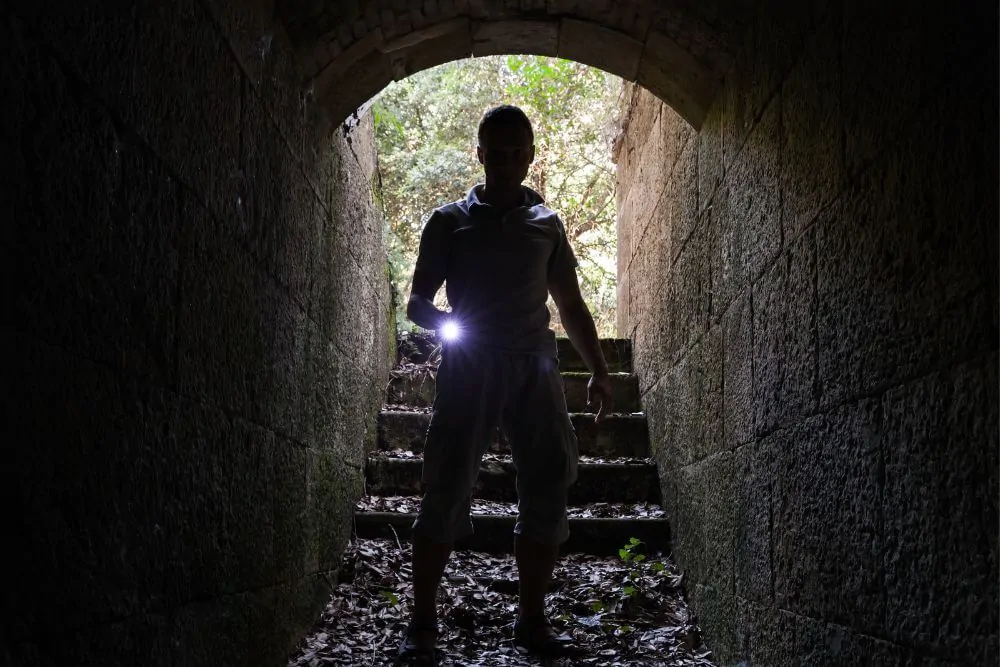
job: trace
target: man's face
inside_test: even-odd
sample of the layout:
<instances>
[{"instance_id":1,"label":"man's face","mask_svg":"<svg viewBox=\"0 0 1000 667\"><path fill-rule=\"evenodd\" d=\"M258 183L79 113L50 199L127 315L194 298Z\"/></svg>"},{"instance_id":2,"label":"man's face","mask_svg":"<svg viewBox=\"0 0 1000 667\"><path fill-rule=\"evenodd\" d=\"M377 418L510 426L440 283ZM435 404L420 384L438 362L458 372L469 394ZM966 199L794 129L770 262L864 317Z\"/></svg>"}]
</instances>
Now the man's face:
<instances>
[{"instance_id":1,"label":"man's face","mask_svg":"<svg viewBox=\"0 0 1000 667\"><path fill-rule=\"evenodd\" d=\"M530 165L534 158L534 148L527 130L519 126L492 125L486 127L477 150L478 161L484 166L487 182L502 186L520 185L526 176Z\"/></svg>"}]
</instances>

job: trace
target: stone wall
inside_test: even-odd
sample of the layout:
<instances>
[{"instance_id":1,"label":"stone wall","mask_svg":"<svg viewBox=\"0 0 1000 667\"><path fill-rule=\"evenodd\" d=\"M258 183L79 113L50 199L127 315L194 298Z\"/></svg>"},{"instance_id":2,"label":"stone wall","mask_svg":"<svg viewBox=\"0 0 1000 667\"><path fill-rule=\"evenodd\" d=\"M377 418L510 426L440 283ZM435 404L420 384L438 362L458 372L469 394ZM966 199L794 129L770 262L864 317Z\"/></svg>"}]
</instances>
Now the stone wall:
<instances>
[{"instance_id":1,"label":"stone wall","mask_svg":"<svg viewBox=\"0 0 1000 667\"><path fill-rule=\"evenodd\" d=\"M8 579L0 635L0 663L18 665L277 665L316 617L349 534L351 506L362 491L364 450L374 442L374 422L389 364L389 307L380 219L372 203L374 157L370 125L344 136L314 105L287 40L262 1L233 8L219 0L32 3L16 0L0 9L0 132L6 177L0 187L2 300L3 487Z\"/></svg>"},{"instance_id":2,"label":"stone wall","mask_svg":"<svg viewBox=\"0 0 1000 667\"><path fill-rule=\"evenodd\" d=\"M792 17L763 8L699 133L641 88L629 90L625 132L617 148L619 191L619 334L633 337L644 400L689 597L721 665L918 664L997 664L998 652L997 102L996 6L977 2L958 13L944 3L880 10L861 3L827 2Z\"/></svg>"}]
</instances>

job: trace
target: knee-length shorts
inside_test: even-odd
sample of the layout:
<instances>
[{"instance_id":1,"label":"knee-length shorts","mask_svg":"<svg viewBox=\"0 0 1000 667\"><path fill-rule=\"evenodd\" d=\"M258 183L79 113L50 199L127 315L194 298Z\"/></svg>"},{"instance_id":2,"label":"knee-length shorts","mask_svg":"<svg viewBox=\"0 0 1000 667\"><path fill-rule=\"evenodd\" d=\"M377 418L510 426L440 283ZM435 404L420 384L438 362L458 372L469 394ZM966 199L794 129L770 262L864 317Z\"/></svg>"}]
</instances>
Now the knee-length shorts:
<instances>
[{"instance_id":1,"label":"knee-length shorts","mask_svg":"<svg viewBox=\"0 0 1000 667\"><path fill-rule=\"evenodd\" d=\"M426 436L422 477L424 492L420 509L413 526L414 533L436 543L450 542L474 533L470 515L472 495L481 461L499 426L510 444L516 475L518 514L514 532L547 544L563 544L569 535L566 507L567 489L577 478L578 444L567 410L562 378L554 357L451 346L445 349L436 380L436 392L431 421Z\"/></svg>"}]
</instances>

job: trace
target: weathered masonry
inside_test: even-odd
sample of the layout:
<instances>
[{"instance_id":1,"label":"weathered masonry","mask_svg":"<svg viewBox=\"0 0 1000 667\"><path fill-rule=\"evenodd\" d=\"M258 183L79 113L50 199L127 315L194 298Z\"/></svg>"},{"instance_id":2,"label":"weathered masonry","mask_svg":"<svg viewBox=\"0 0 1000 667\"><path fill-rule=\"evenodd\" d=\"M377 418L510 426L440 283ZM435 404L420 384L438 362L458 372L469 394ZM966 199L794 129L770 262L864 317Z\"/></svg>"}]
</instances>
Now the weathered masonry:
<instances>
[{"instance_id":1,"label":"weathered masonry","mask_svg":"<svg viewBox=\"0 0 1000 667\"><path fill-rule=\"evenodd\" d=\"M392 352L380 223L371 197L375 160L365 119L341 123L390 81L444 61L491 53L537 53L577 59L638 82L620 147L620 333L631 337L679 563L689 575L688 593L721 664L997 664L998 586L997 8L990 2L887 4L830 0L815 3L568 0L233 0L12 2L0 8L2 186L3 490L9 567L0 659L14 665L276 665L313 620L347 536Z\"/></svg>"}]
</instances>

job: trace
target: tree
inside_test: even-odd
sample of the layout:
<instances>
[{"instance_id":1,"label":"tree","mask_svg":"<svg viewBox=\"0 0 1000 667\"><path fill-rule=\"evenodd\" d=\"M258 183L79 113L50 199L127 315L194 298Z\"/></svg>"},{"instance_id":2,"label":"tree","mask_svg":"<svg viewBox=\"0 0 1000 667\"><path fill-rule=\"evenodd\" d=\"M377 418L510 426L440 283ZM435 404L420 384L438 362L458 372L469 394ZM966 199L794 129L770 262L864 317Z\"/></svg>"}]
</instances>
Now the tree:
<instances>
[{"instance_id":1,"label":"tree","mask_svg":"<svg viewBox=\"0 0 1000 667\"><path fill-rule=\"evenodd\" d=\"M622 81L609 74L571 61L533 56L493 56L450 63L422 72L387 87L373 106L392 279L402 302L408 294L421 230L432 208L463 197L469 185L481 181L482 173L475 154L477 123L483 112L501 102L520 105L534 122L537 155L526 182L539 192L562 218L580 264L581 289L594 315L601 336L614 335L616 295L616 250L614 169L611 159L611 148ZM399 302L396 320L403 329L409 326ZM550 304L555 329L561 331L556 309Z\"/></svg>"}]
</instances>

